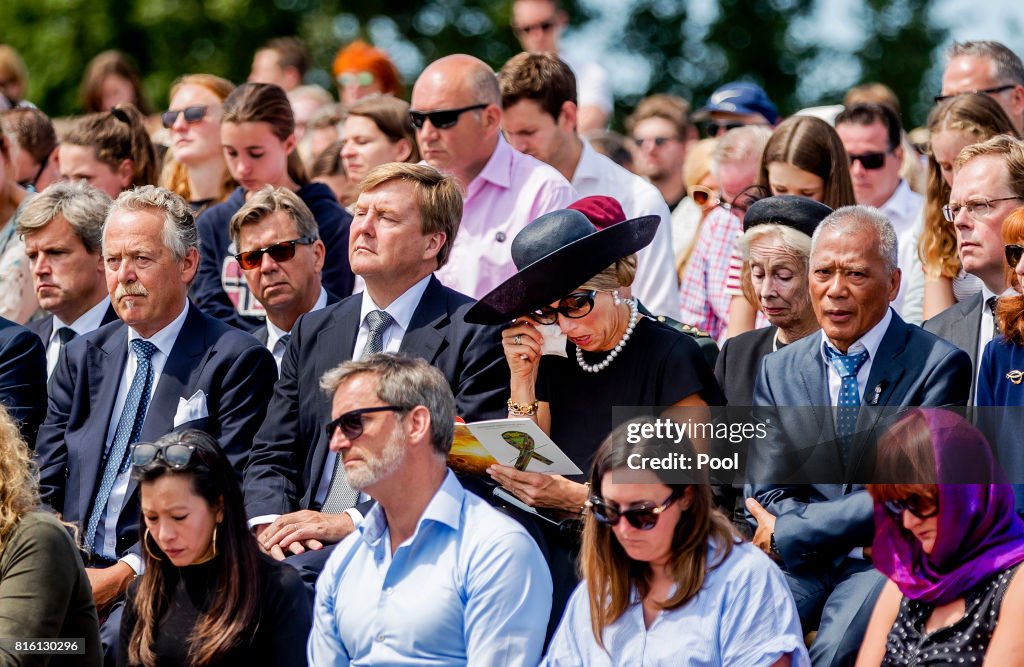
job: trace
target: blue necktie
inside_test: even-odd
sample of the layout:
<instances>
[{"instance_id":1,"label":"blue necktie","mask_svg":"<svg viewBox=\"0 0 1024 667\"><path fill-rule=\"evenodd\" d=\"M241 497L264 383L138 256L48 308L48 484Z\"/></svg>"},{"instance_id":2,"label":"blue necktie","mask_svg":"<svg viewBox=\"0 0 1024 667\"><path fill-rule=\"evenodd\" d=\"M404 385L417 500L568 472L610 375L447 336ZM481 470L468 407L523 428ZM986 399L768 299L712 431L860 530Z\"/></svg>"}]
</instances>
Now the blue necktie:
<instances>
[{"instance_id":1,"label":"blue necktie","mask_svg":"<svg viewBox=\"0 0 1024 667\"><path fill-rule=\"evenodd\" d=\"M857 373L867 360L869 355L866 351L854 354L843 355L826 343L825 347L826 355L833 369L841 377L841 382L836 411L836 431L845 464L848 459L850 446L856 428L859 409L861 401L857 379Z\"/></svg>"},{"instance_id":2,"label":"blue necktie","mask_svg":"<svg viewBox=\"0 0 1024 667\"><path fill-rule=\"evenodd\" d=\"M126 456L129 445L138 441L147 412L154 375L151 359L158 349L153 343L140 339L135 339L130 343L138 363L114 435L111 445L106 454L101 480L87 525L84 544L88 550L93 551L98 526L106 511L108 502L116 477L127 469L128 457Z\"/></svg>"}]
</instances>

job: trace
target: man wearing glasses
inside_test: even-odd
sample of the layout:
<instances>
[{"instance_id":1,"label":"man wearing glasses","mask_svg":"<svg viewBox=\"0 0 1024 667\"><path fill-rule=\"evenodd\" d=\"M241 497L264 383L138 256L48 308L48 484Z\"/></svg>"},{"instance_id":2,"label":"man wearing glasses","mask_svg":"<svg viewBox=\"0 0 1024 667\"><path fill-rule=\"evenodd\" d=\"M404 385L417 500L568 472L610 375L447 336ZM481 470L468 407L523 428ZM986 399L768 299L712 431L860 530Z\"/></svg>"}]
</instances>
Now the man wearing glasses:
<instances>
[{"instance_id":1,"label":"man wearing glasses","mask_svg":"<svg viewBox=\"0 0 1024 667\"><path fill-rule=\"evenodd\" d=\"M1024 133L1024 65L1019 57L1003 44L993 41L954 42L948 53L949 60L943 74L941 94L934 98L937 103L949 97L967 93L984 93L990 96L1002 106L1019 133Z\"/></svg>"},{"instance_id":2,"label":"man wearing glasses","mask_svg":"<svg viewBox=\"0 0 1024 667\"><path fill-rule=\"evenodd\" d=\"M836 117L835 128L850 158L850 172L857 204L878 208L892 223L898 237L899 265L904 277L897 298L891 304L895 311L911 323L920 324L923 303L924 275L917 257L917 246L921 229L918 224L924 198L911 190L907 182L899 176L904 156L901 144L902 130L898 114L891 107L870 103L859 103L846 108Z\"/></svg>"},{"instance_id":3,"label":"man wearing glasses","mask_svg":"<svg viewBox=\"0 0 1024 667\"><path fill-rule=\"evenodd\" d=\"M29 191L40 192L61 178L58 157L58 141L52 122L43 112L35 108L17 108L0 113L0 123L4 132L13 142L15 149L12 155L17 183Z\"/></svg>"},{"instance_id":4,"label":"man wearing glasses","mask_svg":"<svg viewBox=\"0 0 1024 667\"><path fill-rule=\"evenodd\" d=\"M706 121L705 132L707 137L718 137L735 128L750 125L761 125L773 128L779 121L779 115L776 107L767 94L760 86L749 82L735 81L726 84L715 90L709 98L707 104L692 115L695 121Z\"/></svg>"},{"instance_id":5,"label":"man wearing glasses","mask_svg":"<svg viewBox=\"0 0 1024 667\"><path fill-rule=\"evenodd\" d=\"M448 263L437 271L437 277L446 286L474 298L480 298L516 272L510 249L513 237L531 221L550 211L565 208L579 197L569 182L552 167L513 149L501 135L501 98L497 78L485 63L472 56L457 54L435 61L423 71L413 87L410 115L421 154L427 164L455 178L464 193L463 215Z\"/></svg>"},{"instance_id":6,"label":"man wearing glasses","mask_svg":"<svg viewBox=\"0 0 1024 667\"><path fill-rule=\"evenodd\" d=\"M1002 222L1014 209L1024 206L1024 143L1005 135L1001 135L982 143L971 145L962 150L954 166L954 177L949 203L943 210L945 218L954 225L963 267L966 272L981 279L983 283L981 292L950 307L925 323L924 328L958 346L970 355L975 371L972 377L971 400L973 404L981 353L987 343L997 335L994 311L998 297L1015 293L1006 281L1004 242L1002 238Z\"/></svg>"}]
</instances>

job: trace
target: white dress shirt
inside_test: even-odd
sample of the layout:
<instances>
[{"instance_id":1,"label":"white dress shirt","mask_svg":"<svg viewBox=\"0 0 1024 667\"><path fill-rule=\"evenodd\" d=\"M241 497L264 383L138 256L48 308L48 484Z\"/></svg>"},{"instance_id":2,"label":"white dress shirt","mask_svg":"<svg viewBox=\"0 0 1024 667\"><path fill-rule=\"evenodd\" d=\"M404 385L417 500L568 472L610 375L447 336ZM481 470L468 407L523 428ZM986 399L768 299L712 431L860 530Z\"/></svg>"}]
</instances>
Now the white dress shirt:
<instances>
[{"instance_id":1,"label":"white dress shirt","mask_svg":"<svg viewBox=\"0 0 1024 667\"><path fill-rule=\"evenodd\" d=\"M137 339L149 340L157 349L151 359L153 371L153 382L150 390L149 401L151 405L159 383L167 360L187 317L189 306L187 299L183 309L175 320L149 338L145 339L132 328L128 329L127 359L114 405L109 421L104 452L111 447L120 417L127 399L128 392L138 366L138 361L129 342ZM130 479L130 470L117 474L104 515L98 526L95 541L95 550L100 556L112 560L116 558L117 523L125 501ZM137 574L142 572L141 558L134 554L127 554L121 560L129 564Z\"/></svg>"},{"instance_id":2,"label":"white dress shirt","mask_svg":"<svg viewBox=\"0 0 1024 667\"><path fill-rule=\"evenodd\" d=\"M46 351L48 379L50 377L59 359L59 353L61 348L58 332L60 328L67 327L71 329L78 335L82 335L99 328L110 304L110 297L104 297L101 301L84 313L74 322L70 324L65 323L53 314L52 328Z\"/></svg>"},{"instance_id":3,"label":"white dress shirt","mask_svg":"<svg viewBox=\"0 0 1024 667\"><path fill-rule=\"evenodd\" d=\"M266 346L272 353L275 359L279 373L287 343L282 344L278 344L280 340L287 332L273 324L268 316L266 320L266 325L268 334ZM322 286L317 300L309 312L313 312L321 309L325 307L327 303L327 292Z\"/></svg>"},{"instance_id":4,"label":"white dress shirt","mask_svg":"<svg viewBox=\"0 0 1024 667\"><path fill-rule=\"evenodd\" d=\"M915 265L920 268L920 261L916 262L918 241L923 228L922 210L924 198L913 191L905 180L901 179L892 196L880 207L880 211L888 218L894 228L898 243L898 266L902 272L901 286L896 299L891 304L892 308L906 320L919 324L921 317L918 313L922 312L924 283L922 274L922 280L915 280ZM905 310L909 310L909 317L905 314Z\"/></svg>"},{"instance_id":5,"label":"white dress shirt","mask_svg":"<svg viewBox=\"0 0 1024 667\"><path fill-rule=\"evenodd\" d=\"M863 405L868 377L879 346L892 320L893 310L889 308L882 320L873 327L849 347L845 354L849 355L867 351L869 356L857 372L858 391ZM830 405L837 407L841 388L842 379L829 362L825 350L826 345L831 345L823 329L819 334L821 339L820 352L827 368L828 386L830 401Z\"/></svg>"}]
</instances>

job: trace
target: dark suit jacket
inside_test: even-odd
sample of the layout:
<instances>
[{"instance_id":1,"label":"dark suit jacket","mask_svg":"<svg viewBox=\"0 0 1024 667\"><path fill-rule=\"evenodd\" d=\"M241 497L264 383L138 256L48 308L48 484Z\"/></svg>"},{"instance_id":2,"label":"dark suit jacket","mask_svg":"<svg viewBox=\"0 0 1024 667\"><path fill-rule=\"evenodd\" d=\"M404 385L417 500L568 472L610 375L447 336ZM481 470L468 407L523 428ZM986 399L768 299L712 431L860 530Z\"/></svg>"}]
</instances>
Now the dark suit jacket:
<instances>
[{"instance_id":1,"label":"dark suit jacket","mask_svg":"<svg viewBox=\"0 0 1024 667\"><path fill-rule=\"evenodd\" d=\"M725 341L718 356L714 372L726 398L727 405L736 406L752 406L753 385L750 379L755 376L764 356L772 352L777 327L770 326L746 332Z\"/></svg>"},{"instance_id":2,"label":"dark suit jacket","mask_svg":"<svg viewBox=\"0 0 1024 667\"><path fill-rule=\"evenodd\" d=\"M258 328L253 334L262 345L266 346L269 338L268 331L266 324L264 322L264 325ZM337 303L341 300L330 292L327 291L326 307Z\"/></svg>"},{"instance_id":3,"label":"dark suit jacket","mask_svg":"<svg viewBox=\"0 0 1024 667\"><path fill-rule=\"evenodd\" d=\"M983 294L979 292L969 298L955 304L923 323L923 328L966 352L969 356L975 371L971 376L969 400L973 404L976 391L975 381L979 362L978 349L981 322L984 306Z\"/></svg>"},{"instance_id":4,"label":"dark suit jacket","mask_svg":"<svg viewBox=\"0 0 1024 667\"><path fill-rule=\"evenodd\" d=\"M32 447L40 424L46 413L46 365L45 348L31 331L11 321L0 317L0 401L19 426L23 438Z\"/></svg>"},{"instance_id":5,"label":"dark suit jacket","mask_svg":"<svg viewBox=\"0 0 1024 667\"><path fill-rule=\"evenodd\" d=\"M292 512L313 504L329 448L324 427L331 419L331 400L318 385L323 374L352 357L358 331L362 295L356 293L333 306L302 316L294 327L267 416L253 444L243 483L249 517ZM464 316L474 300L448 288L432 277L415 312L400 348L403 353L429 361L447 377L455 397L458 414L469 421L507 416L505 404L508 395L509 373L500 342L500 328L465 323Z\"/></svg>"},{"instance_id":6,"label":"dark suit jacket","mask_svg":"<svg viewBox=\"0 0 1024 667\"><path fill-rule=\"evenodd\" d=\"M821 334L813 334L763 358L755 385L754 405L774 408L773 427L767 439L753 443L750 450L748 475L757 479L746 490L777 518L775 528L776 542L788 569L815 564L825 567L855 547L869 544L873 529L872 501L861 484L843 483L848 476L835 442L835 431L825 363L820 353ZM873 359L863 402L878 408L861 409L858 431L872 429L888 407L890 413L909 406L966 405L971 371L970 358L961 350L914 325L908 325L895 313ZM794 460L822 483L806 484L785 484ZM868 452L865 441L853 443L848 470L863 469ZM778 406L808 406L799 411Z\"/></svg>"},{"instance_id":7,"label":"dark suit jacket","mask_svg":"<svg viewBox=\"0 0 1024 667\"><path fill-rule=\"evenodd\" d=\"M139 441L150 442L175 429L198 428L214 436L238 472L244 468L249 446L264 415L271 392L270 384L260 379L274 376L277 369L271 354L250 335L215 320L190 304L185 323L170 353L151 399ZM120 417L112 414L128 353L128 326L117 321L69 342L53 374L48 412L36 445L42 499L62 514L64 519L85 526L102 472L101 465L110 421ZM119 556L138 542L138 500L135 481L131 481L117 528L117 552ZM174 421L180 398L187 400L201 389L206 395L208 416L175 426Z\"/></svg>"},{"instance_id":8,"label":"dark suit jacket","mask_svg":"<svg viewBox=\"0 0 1024 667\"><path fill-rule=\"evenodd\" d=\"M29 322L25 326L34 332L41 338L44 348L48 345L53 332L53 315L46 315L46 316ZM112 305L109 305L101 321L101 326L105 325L118 320L118 316Z\"/></svg>"}]
</instances>

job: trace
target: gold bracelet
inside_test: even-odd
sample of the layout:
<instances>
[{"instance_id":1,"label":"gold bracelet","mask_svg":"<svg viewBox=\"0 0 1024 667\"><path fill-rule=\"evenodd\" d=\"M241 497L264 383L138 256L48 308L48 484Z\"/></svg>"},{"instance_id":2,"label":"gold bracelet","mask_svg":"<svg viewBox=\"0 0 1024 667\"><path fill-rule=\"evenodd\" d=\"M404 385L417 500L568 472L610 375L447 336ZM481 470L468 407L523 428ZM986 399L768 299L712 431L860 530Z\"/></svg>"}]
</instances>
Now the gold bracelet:
<instances>
[{"instance_id":1,"label":"gold bracelet","mask_svg":"<svg viewBox=\"0 0 1024 667\"><path fill-rule=\"evenodd\" d=\"M583 513L584 515L589 503L591 486L591 482L587 480L584 484L586 491L586 499L579 509L578 513L582 515Z\"/></svg>"},{"instance_id":2,"label":"gold bracelet","mask_svg":"<svg viewBox=\"0 0 1024 667\"><path fill-rule=\"evenodd\" d=\"M535 400L530 403L518 403L509 398L507 402L507 407L510 414L517 416L523 416L527 417L532 416L536 416L538 412L538 401Z\"/></svg>"}]
</instances>

